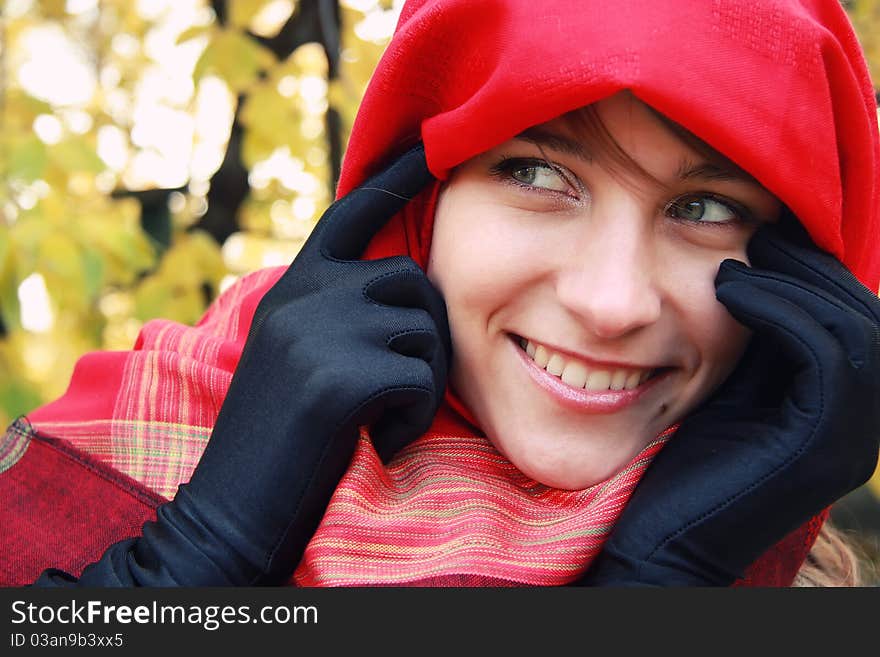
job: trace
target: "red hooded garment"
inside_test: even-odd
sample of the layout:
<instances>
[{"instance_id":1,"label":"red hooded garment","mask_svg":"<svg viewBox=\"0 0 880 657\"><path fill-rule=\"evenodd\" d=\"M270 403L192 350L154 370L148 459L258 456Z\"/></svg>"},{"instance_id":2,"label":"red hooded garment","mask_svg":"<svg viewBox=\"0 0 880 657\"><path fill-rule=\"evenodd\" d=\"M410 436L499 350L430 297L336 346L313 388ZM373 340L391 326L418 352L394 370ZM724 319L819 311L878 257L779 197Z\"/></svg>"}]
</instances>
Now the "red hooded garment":
<instances>
[{"instance_id":1,"label":"red hooded garment","mask_svg":"<svg viewBox=\"0 0 880 657\"><path fill-rule=\"evenodd\" d=\"M835 254L872 290L880 280L878 169L880 154L873 90L857 40L837 0L622 0L612 4L591 0L410 0L365 96L348 148L338 195L343 195L421 137L431 169L440 180L456 165L530 127L626 88L743 167L794 211L819 245ZM97 352L80 359L66 395L13 424L0 445L0 496L7 502L1 512L0 582L13 585L31 581L48 565L77 573L112 541L136 533L157 505L189 477L205 445L240 354L255 306L284 269L276 268L253 273L221 296L194 328L156 319L146 324L131 352ZM659 437L616 476L585 491L555 491L525 477L495 451L451 390L431 430L383 468L365 435L291 583L302 585L554 585L576 580L597 553L633 487L666 437ZM405 253L426 264L437 184L408 205L372 242L365 258ZM781 542L750 567L740 584L786 586L792 582L825 518L824 512Z\"/></svg>"}]
</instances>

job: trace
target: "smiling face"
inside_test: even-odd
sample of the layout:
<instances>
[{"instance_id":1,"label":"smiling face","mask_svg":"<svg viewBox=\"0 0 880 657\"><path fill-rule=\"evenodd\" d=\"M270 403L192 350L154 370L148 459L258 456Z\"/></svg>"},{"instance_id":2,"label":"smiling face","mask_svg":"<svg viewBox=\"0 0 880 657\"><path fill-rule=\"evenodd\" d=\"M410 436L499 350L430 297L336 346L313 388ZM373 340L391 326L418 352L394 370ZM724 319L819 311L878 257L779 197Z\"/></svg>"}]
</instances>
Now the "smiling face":
<instances>
[{"instance_id":1,"label":"smiling face","mask_svg":"<svg viewBox=\"0 0 880 657\"><path fill-rule=\"evenodd\" d=\"M450 382L496 447L525 474L546 485L570 489L585 488L614 474L661 432L684 417L730 374L747 343L748 333L715 298L714 279L723 258L745 259L745 244L760 222L776 220L781 203L758 183L719 156L711 158L630 94L621 93L596 103L591 109L608 136L569 116L545 123L458 166L446 183L437 206L428 273L446 299L454 352Z\"/></svg>"}]
</instances>

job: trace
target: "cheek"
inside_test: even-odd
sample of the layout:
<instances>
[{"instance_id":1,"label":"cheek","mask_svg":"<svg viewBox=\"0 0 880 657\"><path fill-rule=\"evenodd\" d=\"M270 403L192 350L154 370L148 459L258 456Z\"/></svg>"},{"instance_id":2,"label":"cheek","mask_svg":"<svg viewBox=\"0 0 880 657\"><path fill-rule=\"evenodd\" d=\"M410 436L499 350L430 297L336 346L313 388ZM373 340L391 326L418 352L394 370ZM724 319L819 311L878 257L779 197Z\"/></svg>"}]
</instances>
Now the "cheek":
<instances>
[{"instance_id":1,"label":"cheek","mask_svg":"<svg viewBox=\"0 0 880 657\"><path fill-rule=\"evenodd\" d=\"M738 250L720 253L713 250L679 250L678 255L668 254L669 262L676 263L667 269L667 289L673 290L672 295L683 330L696 353L705 387L713 387L722 381L732 370L743 353L751 332L738 322L716 298L714 281L722 260L729 257L745 260L745 253Z\"/></svg>"},{"instance_id":2,"label":"cheek","mask_svg":"<svg viewBox=\"0 0 880 657\"><path fill-rule=\"evenodd\" d=\"M530 267L523 266L534 253L533 242L520 232L510 229L510 222L503 209L481 200L480 196L451 190L442 195L436 213L427 270L429 279L438 287L446 301L450 319L475 313L479 316L492 312L492 308L511 298L529 275Z\"/></svg>"},{"instance_id":3,"label":"cheek","mask_svg":"<svg viewBox=\"0 0 880 657\"><path fill-rule=\"evenodd\" d=\"M707 310L703 333L699 336L703 353L704 365L709 376L709 386L713 387L725 379L734 368L745 350L750 335L750 331L734 319L722 304L715 299L713 294L713 306L711 311Z\"/></svg>"}]
</instances>

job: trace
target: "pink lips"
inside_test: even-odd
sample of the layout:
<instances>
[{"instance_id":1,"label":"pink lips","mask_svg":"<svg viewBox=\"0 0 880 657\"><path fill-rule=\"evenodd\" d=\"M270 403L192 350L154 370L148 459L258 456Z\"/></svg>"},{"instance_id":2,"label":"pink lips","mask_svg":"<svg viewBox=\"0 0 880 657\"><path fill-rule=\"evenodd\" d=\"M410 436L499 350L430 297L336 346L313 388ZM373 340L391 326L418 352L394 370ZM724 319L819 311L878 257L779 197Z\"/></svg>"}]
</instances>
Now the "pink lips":
<instances>
[{"instance_id":1,"label":"pink lips","mask_svg":"<svg viewBox=\"0 0 880 657\"><path fill-rule=\"evenodd\" d=\"M512 339L511 344L532 379L542 388L558 403L566 407L585 413L614 413L636 402L658 382L666 376L662 374L654 377L633 389L597 391L592 391L584 389L577 389L564 383L561 379L540 368Z\"/></svg>"}]
</instances>

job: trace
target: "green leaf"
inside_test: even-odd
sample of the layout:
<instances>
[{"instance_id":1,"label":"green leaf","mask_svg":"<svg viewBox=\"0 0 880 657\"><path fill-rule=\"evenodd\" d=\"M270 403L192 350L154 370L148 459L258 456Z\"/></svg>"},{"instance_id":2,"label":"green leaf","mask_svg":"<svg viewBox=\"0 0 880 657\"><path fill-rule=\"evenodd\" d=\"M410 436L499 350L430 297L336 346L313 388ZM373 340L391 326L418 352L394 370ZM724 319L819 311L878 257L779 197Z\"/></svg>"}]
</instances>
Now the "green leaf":
<instances>
[{"instance_id":1,"label":"green leaf","mask_svg":"<svg viewBox=\"0 0 880 657\"><path fill-rule=\"evenodd\" d=\"M42 397L36 387L22 380L17 373L9 373L13 375L4 377L0 384L0 410L9 421L34 409L42 403Z\"/></svg>"},{"instance_id":2,"label":"green leaf","mask_svg":"<svg viewBox=\"0 0 880 657\"><path fill-rule=\"evenodd\" d=\"M84 248L81 252L82 264L86 294L91 299L97 298L101 290L104 283L105 268L104 261L99 253Z\"/></svg>"},{"instance_id":3,"label":"green leaf","mask_svg":"<svg viewBox=\"0 0 880 657\"><path fill-rule=\"evenodd\" d=\"M45 170L48 163L48 156L45 144L35 135L29 135L13 141L9 154L9 162L8 175L12 178L17 178L27 182L32 182L40 178Z\"/></svg>"},{"instance_id":4,"label":"green leaf","mask_svg":"<svg viewBox=\"0 0 880 657\"><path fill-rule=\"evenodd\" d=\"M69 172L82 172L96 174L106 169L104 163L98 156L94 148L83 137L71 137L60 142L49 149L49 156L56 165Z\"/></svg>"}]
</instances>

